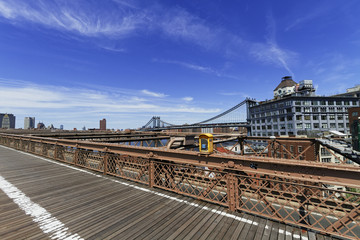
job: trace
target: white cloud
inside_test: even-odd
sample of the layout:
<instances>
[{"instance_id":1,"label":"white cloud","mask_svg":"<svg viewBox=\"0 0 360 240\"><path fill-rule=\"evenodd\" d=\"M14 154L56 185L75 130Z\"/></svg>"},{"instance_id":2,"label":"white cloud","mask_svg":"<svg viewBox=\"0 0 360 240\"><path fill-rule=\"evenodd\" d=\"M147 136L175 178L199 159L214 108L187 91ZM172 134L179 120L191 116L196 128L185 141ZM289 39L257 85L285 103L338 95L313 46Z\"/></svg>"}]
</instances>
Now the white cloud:
<instances>
[{"instance_id":1,"label":"white cloud","mask_svg":"<svg viewBox=\"0 0 360 240\"><path fill-rule=\"evenodd\" d=\"M276 39L276 24L274 19L272 13L267 14L268 28L268 32L266 38L266 43L256 43L250 44L250 54L258 60L262 62L275 65L283 68L288 71L289 74L294 77L294 73L289 66L289 62L296 57L296 53L289 50L285 50L278 46Z\"/></svg>"},{"instance_id":2,"label":"white cloud","mask_svg":"<svg viewBox=\"0 0 360 240\"><path fill-rule=\"evenodd\" d=\"M17 117L17 127L22 127L21 122L24 116L35 116L37 120L43 121L47 124L61 124L65 122L70 122L77 123L74 127L81 127L87 122L94 124L86 127L97 127L97 119L104 117L115 119L132 119L127 121L127 125L123 127L139 127L146 123L153 115L159 115L172 113L173 120L177 118L177 114L183 114L187 115L191 113L191 117L187 116L186 121L190 121L194 114L207 114L216 113L220 111L219 109L199 107L193 104L187 105L192 101L191 97L186 98L187 101L180 104L178 99L163 98L167 95L146 90L139 91L137 90L116 89L108 90L95 90L88 88L78 88L74 87L70 88L47 85L38 85L22 81L15 81L0 78L0 94L2 98L0 105L1 112L14 113ZM93 89L102 89L98 86Z\"/></svg>"},{"instance_id":3,"label":"white cloud","mask_svg":"<svg viewBox=\"0 0 360 240\"><path fill-rule=\"evenodd\" d=\"M167 96L166 94L153 92L145 89L141 91L143 94L153 97L159 98L163 98Z\"/></svg>"},{"instance_id":4,"label":"white cloud","mask_svg":"<svg viewBox=\"0 0 360 240\"><path fill-rule=\"evenodd\" d=\"M98 9L101 8L101 4L80 4L83 2L58 2L35 0L36 1L13 0L5 0L0 3L0 15L15 22L20 22L27 21L63 31L74 32L82 35L95 37L99 36L120 37L130 34L141 25L144 24L144 15L140 12L126 12L114 10L107 10L106 15Z\"/></svg>"},{"instance_id":5,"label":"white cloud","mask_svg":"<svg viewBox=\"0 0 360 240\"><path fill-rule=\"evenodd\" d=\"M240 78L223 73L222 72L217 70L210 67L203 66L185 62L173 60L167 60L157 59L153 59L154 62L164 63L173 64L179 65L186 68L205 73L214 75L218 77L224 78L228 78L240 80Z\"/></svg>"},{"instance_id":6,"label":"white cloud","mask_svg":"<svg viewBox=\"0 0 360 240\"><path fill-rule=\"evenodd\" d=\"M189 102L193 101L193 97L185 97L181 99L185 101L185 102Z\"/></svg>"}]
</instances>

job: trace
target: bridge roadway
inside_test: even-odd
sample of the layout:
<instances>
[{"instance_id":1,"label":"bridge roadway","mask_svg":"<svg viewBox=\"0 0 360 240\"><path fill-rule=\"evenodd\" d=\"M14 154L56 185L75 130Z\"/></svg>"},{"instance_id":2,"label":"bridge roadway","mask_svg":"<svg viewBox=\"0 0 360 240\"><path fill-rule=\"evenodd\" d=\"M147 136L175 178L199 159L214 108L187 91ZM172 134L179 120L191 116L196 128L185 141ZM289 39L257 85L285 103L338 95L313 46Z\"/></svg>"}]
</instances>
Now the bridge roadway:
<instances>
[{"instance_id":1,"label":"bridge roadway","mask_svg":"<svg viewBox=\"0 0 360 240\"><path fill-rule=\"evenodd\" d=\"M317 239L332 239L331 237L304 230L247 214L230 212L225 208L215 205L161 190L106 176L5 147L0 146L0 239L148 239L256 239L260 240L271 239L285 240L296 239L312 240Z\"/></svg>"}]
</instances>

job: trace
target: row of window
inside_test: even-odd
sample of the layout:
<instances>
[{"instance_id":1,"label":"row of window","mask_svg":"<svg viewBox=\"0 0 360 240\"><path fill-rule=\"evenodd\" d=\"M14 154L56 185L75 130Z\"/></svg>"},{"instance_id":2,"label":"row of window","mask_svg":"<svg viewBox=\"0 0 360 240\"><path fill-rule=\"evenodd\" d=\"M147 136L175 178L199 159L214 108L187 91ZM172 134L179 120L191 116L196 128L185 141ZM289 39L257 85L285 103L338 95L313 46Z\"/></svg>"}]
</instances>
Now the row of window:
<instances>
[{"instance_id":1,"label":"row of window","mask_svg":"<svg viewBox=\"0 0 360 240\"><path fill-rule=\"evenodd\" d=\"M347 112L349 107L330 107L295 107L295 112L315 113L322 112L324 113L329 112Z\"/></svg>"},{"instance_id":2,"label":"row of window","mask_svg":"<svg viewBox=\"0 0 360 240\"><path fill-rule=\"evenodd\" d=\"M331 124L325 123L296 123L296 129L321 129L338 129L336 128L343 129L345 125L347 129L348 127L349 129L349 125L347 122L344 126L344 123L337 123L339 124L333 123L329 123Z\"/></svg>"},{"instance_id":3,"label":"row of window","mask_svg":"<svg viewBox=\"0 0 360 240\"><path fill-rule=\"evenodd\" d=\"M358 104L356 100L351 100L353 101L347 100L336 100L338 101L332 100L320 100L322 101L316 100L312 101L308 100L306 101L295 101L295 106L345 106L357 106ZM262 112L266 110L283 108L284 107L288 106L292 106L292 101L288 101L284 102L271 104L268 104L264 106L252 108L254 109L250 111L252 112Z\"/></svg>"},{"instance_id":4,"label":"row of window","mask_svg":"<svg viewBox=\"0 0 360 240\"><path fill-rule=\"evenodd\" d=\"M328 115L296 115L295 119L298 121L309 120L337 120L344 120L344 115L342 114L330 114ZM288 116L286 117L274 117L265 119L261 119L253 120L252 121L253 124L257 123L258 124L263 123L267 123L274 122L272 123L281 122L285 122L285 120L290 121L294 120L292 116ZM345 120L348 120L348 115L345 115Z\"/></svg>"},{"instance_id":5,"label":"row of window","mask_svg":"<svg viewBox=\"0 0 360 240\"><path fill-rule=\"evenodd\" d=\"M349 128L349 124L347 122L346 124L342 123L316 123L296 123L296 129L330 129L343 129L344 127ZM279 130L291 129L293 128L293 124L291 123L287 123L289 124L270 125L254 126L252 126L252 130L276 130L281 129Z\"/></svg>"},{"instance_id":6,"label":"row of window","mask_svg":"<svg viewBox=\"0 0 360 240\"><path fill-rule=\"evenodd\" d=\"M335 105L339 106L343 105L348 106L353 105L353 106L357 105L357 101L355 100L352 101L348 100L343 101L341 100L333 101L335 100L331 100L325 101L327 100L322 100L320 101L316 100L314 101L295 101L295 105L299 106L304 105L304 106L308 106L313 105L311 106L324 105L332 106Z\"/></svg>"}]
</instances>

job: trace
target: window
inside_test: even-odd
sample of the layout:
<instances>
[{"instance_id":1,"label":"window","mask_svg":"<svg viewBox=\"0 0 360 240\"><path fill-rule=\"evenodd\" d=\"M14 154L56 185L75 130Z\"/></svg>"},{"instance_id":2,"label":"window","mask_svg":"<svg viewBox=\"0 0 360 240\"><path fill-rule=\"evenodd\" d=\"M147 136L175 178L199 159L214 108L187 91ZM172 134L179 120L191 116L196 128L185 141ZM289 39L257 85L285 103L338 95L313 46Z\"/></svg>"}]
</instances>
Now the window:
<instances>
[{"instance_id":1,"label":"window","mask_svg":"<svg viewBox=\"0 0 360 240\"><path fill-rule=\"evenodd\" d=\"M337 107L337 112L342 112L343 110L343 108L341 107Z\"/></svg>"},{"instance_id":2,"label":"window","mask_svg":"<svg viewBox=\"0 0 360 240\"><path fill-rule=\"evenodd\" d=\"M271 122L271 118L267 118L267 122Z\"/></svg>"},{"instance_id":3,"label":"window","mask_svg":"<svg viewBox=\"0 0 360 240\"><path fill-rule=\"evenodd\" d=\"M288 126L289 129L293 128L293 125L289 123Z\"/></svg>"},{"instance_id":4,"label":"window","mask_svg":"<svg viewBox=\"0 0 360 240\"><path fill-rule=\"evenodd\" d=\"M327 123L322 123L321 126L322 129L327 129L328 127Z\"/></svg>"},{"instance_id":5,"label":"window","mask_svg":"<svg viewBox=\"0 0 360 240\"><path fill-rule=\"evenodd\" d=\"M336 105L342 105L342 101L336 101Z\"/></svg>"},{"instance_id":6,"label":"window","mask_svg":"<svg viewBox=\"0 0 360 240\"><path fill-rule=\"evenodd\" d=\"M278 118L277 120L277 117L273 117L273 122L277 122Z\"/></svg>"},{"instance_id":7,"label":"window","mask_svg":"<svg viewBox=\"0 0 360 240\"><path fill-rule=\"evenodd\" d=\"M302 151L302 146L298 146L298 153L301 153Z\"/></svg>"},{"instance_id":8,"label":"window","mask_svg":"<svg viewBox=\"0 0 360 240\"><path fill-rule=\"evenodd\" d=\"M285 129L285 124L280 124L280 128L283 129Z\"/></svg>"},{"instance_id":9,"label":"window","mask_svg":"<svg viewBox=\"0 0 360 240\"><path fill-rule=\"evenodd\" d=\"M290 152L293 153L294 151L294 146L292 145L290 145Z\"/></svg>"},{"instance_id":10,"label":"window","mask_svg":"<svg viewBox=\"0 0 360 240\"><path fill-rule=\"evenodd\" d=\"M314 106L318 105L318 101L312 101L312 105L316 105Z\"/></svg>"},{"instance_id":11,"label":"window","mask_svg":"<svg viewBox=\"0 0 360 240\"><path fill-rule=\"evenodd\" d=\"M313 107L312 110L312 112L318 112L319 110L319 108L317 107Z\"/></svg>"},{"instance_id":12,"label":"window","mask_svg":"<svg viewBox=\"0 0 360 240\"><path fill-rule=\"evenodd\" d=\"M331 162L331 158L322 158L321 161L326 163L330 163Z\"/></svg>"},{"instance_id":13,"label":"window","mask_svg":"<svg viewBox=\"0 0 360 240\"><path fill-rule=\"evenodd\" d=\"M301 107L296 107L295 110L297 112L301 112Z\"/></svg>"},{"instance_id":14,"label":"window","mask_svg":"<svg viewBox=\"0 0 360 240\"><path fill-rule=\"evenodd\" d=\"M326 107L322 107L320 108L321 112L327 112Z\"/></svg>"},{"instance_id":15,"label":"window","mask_svg":"<svg viewBox=\"0 0 360 240\"><path fill-rule=\"evenodd\" d=\"M304 120L311 120L310 117L310 115L305 115L304 118Z\"/></svg>"},{"instance_id":16,"label":"window","mask_svg":"<svg viewBox=\"0 0 360 240\"><path fill-rule=\"evenodd\" d=\"M320 101L320 105L326 105L326 101Z\"/></svg>"},{"instance_id":17,"label":"window","mask_svg":"<svg viewBox=\"0 0 360 240\"><path fill-rule=\"evenodd\" d=\"M306 106L310 106L311 105L311 101L305 101L302 103Z\"/></svg>"},{"instance_id":18,"label":"window","mask_svg":"<svg viewBox=\"0 0 360 240\"><path fill-rule=\"evenodd\" d=\"M329 107L329 112L335 112L335 107Z\"/></svg>"},{"instance_id":19,"label":"window","mask_svg":"<svg viewBox=\"0 0 360 240\"><path fill-rule=\"evenodd\" d=\"M273 129L277 130L278 129L278 125L273 125Z\"/></svg>"},{"instance_id":20,"label":"window","mask_svg":"<svg viewBox=\"0 0 360 240\"><path fill-rule=\"evenodd\" d=\"M262 130L266 130L266 126L262 126L262 128L261 126Z\"/></svg>"},{"instance_id":21,"label":"window","mask_svg":"<svg viewBox=\"0 0 360 240\"><path fill-rule=\"evenodd\" d=\"M344 123L338 123L338 128L344 128Z\"/></svg>"},{"instance_id":22,"label":"window","mask_svg":"<svg viewBox=\"0 0 360 240\"><path fill-rule=\"evenodd\" d=\"M321 120L327 120L327 116L325 115L321 115Z\"/></svg>"},{"instance_id":23,"label":"window","mask_svg":"<svg viewBox=\"0 0 360 240\"><path fill-rule=\"evenodd\" d=\"M314 123L313 125L314 129L318 129L319 127L319 123Z\"/></svg>"},{"instance_id":24,"label":"window","mask_svg":"<svg viewBox=\"0 0 360 240\"><path fill-rule=\"evenodd\" d=\"M334 105L334 101L328 101L328 105Z\"/></svg>"},{"instance_id":25,"label":"window","mask_svg":"<svg viewBox=\"0 0 360 240\"><path fill-rule=\"evenodd\" d=\"M262 119L261 122L264 123L265 123L265 119Z\"/></svg>"},{"instance_id":26,"label":"window","mask_svg":"<svg viewBox=\"0 0 360 240\"><path fill-rule=\"evenodd\" d=\"M296 120L302 120L302 115L296 115Z\"/></svg>"},{"instance_id":27,"label":"window","mask_svg":"<svg viewBox=\"0 0 360 240\"><path fill-rule=\"evenodd\" d=\"M285 121L285 117L280 117L280 121L282 122Z\"/></svg>"},{"instance_id":28,"label":"window","mask_svg":"<svg viewBox=\"0 0 360 240\"><path fill-rule=\"evenodd\" d=\"M336 124L334 123L330 123L330 128L336 128Z\"/></svg>"},{"instance_id":29,"label":"window","mask_svg":"<svg viewBox=\"0 0 360 240\"><path fill-rule=\"evenodd\" d=\"M319 118L319 116L317 115L313 115L313 120L318 120Z\"/></svg>"},{"instance_id":30,"label":"window","mask_svg":"<svg viewBox=\"0 0 360 240\"><path fill-rule=\"evenodd\" d=\"M305 123L305 129L310 129L311 127L311 123Z\"/></svg>"},{"instance_id":31,"label":"window","mask_svg":"<svg viewBox=\"0 0 360 240\"><path fill-rule=\"evenodd\" d=\"M260 126L257 126L257 130L260 130Z\"/></svg>"},{"instance_id":32,"label":"window","mask_svg":"<svg viewBox=\"0 0 360 240\"><path fill-rule=\"evenodd\" d=\"M305 112L309 113L310 111L310 107L304 107L304 112Z\"/></svg>"},{"instance_id":33,"label":"window","mask_svg":"<svg viewBox=\"0 0 360 240\"><path fill-rule=\"evenodd\" d=\"M292 119L292 116L288 116L287 119L289 121L293 120Z\"/></svg>"},{"instance_id":34,"label":"window","mask_svg":"<svg viewBox=\"0 0 360 240\"><path fill-rule=\"evenodd\" d=\"M303 128L303 124L301 123L297 123L296 126L297 129L302 129Z\"/></svg>"},{"instance_id":35,"label":"window","mask_svg":"<svg viewBox=\"0 0 360 240\"><path fill-rule=\"evenodd\" d=\"M352 112L352 115L353 117L358 116L358 112Z\"/></svg>"},{"instance_id":36,"label":"window","mask_svg":"<svg viewBox=\"0 0 360 240\"><path fill-rule=\"evenodd\" d=\"M271 125L267 125L267 129L270 130L272 129L272 126Z\"/></svg>"},{"instance_id":37,"label":"window","mask_svg":"<svg viewBox=\"0 0 360 240\"><path fill-rule=\"evenodd\" d=\"M344 105L350 105L350 102L348 101L344 101Z\"/></svg>"},{"instance_id":38,"label":"window","mask_svg":"<svg viewBox=\"0 0 360 240\"><path fill-rule=\"evenodd\" d=\"M337 118L339 120L343 120L343 115L338 115Z\"/></svg>"},{"instance_id":39,"label":"window","mask_svg":"<svg viewBox=\"0 0 360 240\"><path fill-rule=\"evenodd\" d=\"M329 116L329 120L335 120L335 115L334 114L330 114Z\"/></svg>"}]
</instances>

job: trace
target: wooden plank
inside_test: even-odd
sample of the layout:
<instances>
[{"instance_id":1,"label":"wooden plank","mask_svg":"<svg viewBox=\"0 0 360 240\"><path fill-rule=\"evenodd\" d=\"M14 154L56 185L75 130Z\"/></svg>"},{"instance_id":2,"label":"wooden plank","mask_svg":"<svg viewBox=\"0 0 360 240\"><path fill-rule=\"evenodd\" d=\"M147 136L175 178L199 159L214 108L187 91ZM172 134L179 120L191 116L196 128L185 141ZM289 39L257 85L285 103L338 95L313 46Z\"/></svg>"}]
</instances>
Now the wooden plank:
<instances>
[{"instance_id":1,"label":"wooden plank","mask_svg":"<svg viewBox=\"0 0 360 240\"><path fill-rule=\"evenodd\" d=\"M257 229L256 232L255 237L254 235L254 240L261 240L263 233L265 229L266 221L266 219L260 218L259 224Z\"/></svg>"},{"instance_id":2,"label":"wooden plank","mask_svg":"<svg viewBox=\"0 0 360 240\"><path fill-rule=\"evenodd\" d=\"M279 229L279 224L278 222L274 222L272 225L270 237L270 240L276 240L278 239Z\"/></svg>"},{"instance_id":3,"label":"wooden plank","mask_svg":"<svg viewBox=\"0 0 360 240\"><path fill-rule=\"evenodd\" d=\"M288 225L286 226L285 235L285 240L290 240L294 239L292 237L294 228L292 226Z\"/></svg>"},{"instance_id":4,"label":"wooden plank","mask_svg":"<svg viewBox=\"0 0 360 240\"><path fill-rule=\"evenodd\" d=\"M224 216L223 221L222 220L220 224L218 224L216 228L214 228L213 234L208 238L210 239L223 239L226 233L231 225L236 223L236 222L234 223L235 220L226 216ZM227 213L229 213L229 210L227 210Z\"/></svg>"},{"instance_id":5,"label":"wooden plank","mask_svg":"<svg viewBox=\"0 0 360 240\"><path fill-rule=\"evenodd\" d=\"M211 216L199 230L193 235L191 239L195 240L200 239L205 232L206 232L209 227L222 213L226 211L227 210L223 207L219 207L216 213L211 214ZM215 205L214 207L216 207Z\"/></svg>"},{"instance_id":6,"label":"wooden plank","mask_svg":"<svg viewBox=\"0 0 360 240\"><path fill-rule=\"evenodd\" d=\"M233 214L237 216L237 219L234 220L233 225L232 223L230 227L229 227L227 231L223 237L223 239L231 239L232 236L237 227L241 222L241 220L244 215L244 213L236 212L234 213Z\"/></svg>"},{"instance_id":7,"label":"wooden plank","mask_svg":"<svg viewBox=\"0 0 360 240\"><path fill-rule=\"evenodd\" d=\"M285 240L285 237L286 225L280 223L279 225L278 236L277 240Z\"/></svg>"},{"instance_id":8,"label":"wooden plank","mask_svg":"<svg viewBox=\"0 0 360 240\"><path fill-rule=\"evenodd\" d=\"M247 236L246 234L246 239L254 239L258 228L260 218L256 217L255 217L253 221L253 223L249 230Z\"/></svg>"},{"instance_id":9,"label":"wooden plank","mask_svg":"<svg viewBox=\"0 0 360 240\"><path fill-rule=\"evenodd\" d=\"M244 227L246 222L249 220L250 216L251 215L245 214L244 214L241 220L240 221L240 222L232 235L231 240L239 239L239 235L241 234L242 230Z\"/></svg>"},{"instance_id":10,"label":"wooden plank","mask_svg":"<svg viewBox=\"0 0 360 240\"><path fill-rule=\"evenodd\" d=\"M263 233L263 235L262 240L266 240L270 239L270 236L272 228L273 221L269 220L266 221L265 229Z\"/></svg>"},{"instance_id":11,"label":"wooden plank","mask_svg":"<svg viewBox=\"0 0 360 240\"><path fill-rule=\"evenodd\" d=\"M253 221L255 217L251 215L249 215L248 219L246 220L248 220L245 224L245 225L242 230L240 234L239 239L246 239L246 237L249 231L251 226L252 226Z\"/></svg>"},{"instance_id":12,"label":"wooden plank","mask_svg":"<svg viewBox=\"0 0 360 240\"><path fill-rule=\"evenodd\" d=\"M199 240L203 240L208 239L209 235L210 237L213 232L213 229L220 223L224 216L223 214L219 214L210 225L207 229L202 235L199 239Z\"/></svg>"},{"instance_id":13,"label":"wooden plank","mask_svg":"<svg viewBox=\"0 0 360 240\"><path fill-rule=\"evenodd\" d=\"M316 234L314 232L310 231L308 231L308 236L309 240L316 240Z\"/></svg>"},{"instance_id":14,"label":"wooden plank","mask_svg":"<svg viewBox=\"0 0 360 240\"><path fill-rule=\"evenodd\" d=\"M177 220L173 222L173 224L164 229L167 231L162 231L162 235L158 237L161 239L170 239L168 238L172 235L176 235L173 233L178 232L179 232L178 229L193 216L196 214L197 215L198 215L202 212L201 207L205 205L207 205L209 204L204 202L198 201L195 202L200 206L198 207L193 207L191 208L181 216L181 219L174 219Z\"/></svg>"},{"instance_id":15,"label":"wooden plank","mask_svg":"<svg viewBox=\"0 0 360 240\"><path fill-rule=\"evenodd\" d=\"M174 201L174 203L163 208L155 214L151 216L144 221L143 221L141 225L137 225L136 229L130 238L137 239L142 239L146 237L151 233L157 230L160 225L165 224L167 223L167 219L176 214L187 205L181 201L188 200L190 200L186 197L182 196L177 196L179 197L179 201Z\"/></svg>"},{"instance_id":16,"label":"wooden plank","mask_svg":"<svg viewBox=\"0 0 360 240\"><path fill-rule=\"evenodd\" d=\"M190 205L185 205L180 211L175 213L172 215L165 218L165 221L161 221L162 225L160 225L156 228L150 230L154 230L148 235L143 237L145 238L143 239L159 239L161 235L162 236L165 231L166 233L167 228L171 227L176 221L182 219L193 207Z\"/></svg>"},{"instance_id":17,"label":"wooden plank","mask_svg":"<svg viewBox=\"0 0 360 240\"><path fill-rule=\"evenodd\" d=\"M217 215L218 214L214 213L209 210L205 211L204 210L205 214L203 217L201 215L199 218L200 221L195 225L197 226L192 227L192 230L187 233L187 234L183 236L183 239L186 240L194 239L196 234L199 233L200 229L204 228L206 223L215 215ZM211 206L211 209L215 210L213 211L217 211L221 208L218 206ZM202 235L198 236L199 237Z\"/></svg>"}]
</instances>

